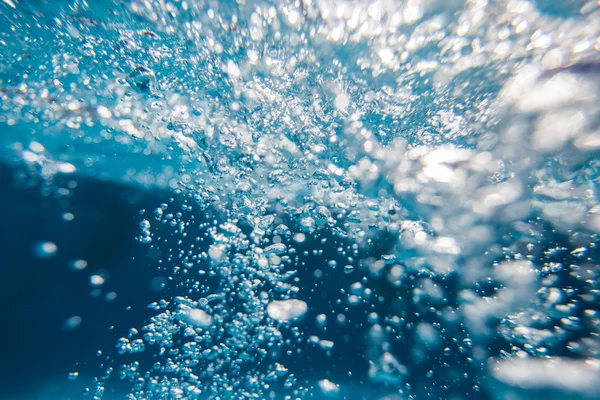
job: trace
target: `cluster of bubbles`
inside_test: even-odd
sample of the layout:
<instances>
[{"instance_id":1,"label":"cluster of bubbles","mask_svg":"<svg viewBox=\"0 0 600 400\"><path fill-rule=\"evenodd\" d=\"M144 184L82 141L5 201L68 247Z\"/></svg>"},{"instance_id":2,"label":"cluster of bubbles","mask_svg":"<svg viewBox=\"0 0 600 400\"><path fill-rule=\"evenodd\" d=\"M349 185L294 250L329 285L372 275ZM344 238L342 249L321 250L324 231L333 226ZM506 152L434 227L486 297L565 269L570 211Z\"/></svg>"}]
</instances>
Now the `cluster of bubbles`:
<instances>
[{"instance_id":1,"label":"cluster of bubbles","mask_svg":"<svg viewBox=\"0 0 600 400\"><path fill-rule=\"evenodd\" d=\"M337 1L329 0L260 1L142 0L97 3L80 0L51 3L4 0L0 45L0 121L7 128L5 152L46 177L74 172L141 185L168 188L185 201L181 210L165 203L142 217L139 241L163 250L162 266L181 293L149 305L157 313L147 324L119 340L115 356L88 395L101 399L115 374L128 384L129 398L266 398L281 393L290 398L342 396L343 385L325 374L312 382L298 378L302 371L282 362L287 357L298 357L310 343L329 355L334 370L336 343L325 334L335 324L364 338L365 387L385 387L389 398L491 396L527 399L548 391L564 398L594 398L600 390L600 282L597 245L600 232L600 204L598 196L600 133L600 4L596 1L472 1L410 0ZM298 275L308 268L323 279L319 291L336 281L349 282L331 307L336 315L314 313L319 298ZM337 255L319 265L306 265L306 242L312 243L314 257L324 253L318 246L337 249ZM174 235L167 239L153 234L153 224L170 226ZM154 365L144 365L135 355L153 353ZM313 322L322 337L306 334L307 319Z\"/></svg>"}]
</instances>

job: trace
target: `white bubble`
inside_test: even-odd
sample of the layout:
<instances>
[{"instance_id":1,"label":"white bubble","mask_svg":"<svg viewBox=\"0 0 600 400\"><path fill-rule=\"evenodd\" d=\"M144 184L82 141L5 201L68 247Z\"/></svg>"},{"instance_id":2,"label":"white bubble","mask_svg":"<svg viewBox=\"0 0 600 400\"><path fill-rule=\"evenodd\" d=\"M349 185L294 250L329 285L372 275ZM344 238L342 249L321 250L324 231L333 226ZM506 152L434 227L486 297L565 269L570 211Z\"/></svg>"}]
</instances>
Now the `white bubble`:
<instances>
[{"instance_id":1,"label":"white bubble","mask_svg":"<svg viewBox=\"0 0 600 400\"><path fill-rule=\"evenodd\" d=\"M296 299L292 299L288 300L278 301L273 301L267 305L267 312L269 316L273 319L284 322L298 319L304 316L308 309L307 303L303 301Z\"/></svg>"},{"instance_id":2,"label":"white bubble","mask_svg":"<svg viewBox=\"0 0 600 400\"><path fill-rule=\"evenodd\" d=\"M5 4L6 4L14 9L16 9L17 8L15 2L12 0L3 0Z\"/></svg>"},{"instance_id":3,"label":"white bubble","mask_svg":"<svg viewBox=\"0 0 600 400\"><path fill-rule=\"evenodd\" d=\"M288 17L288 22L292 25L294 25L298 23L300 18L300 14L295 10L291 10L288 14L287 19Z\"/></svg>"},{"instance_id":4,"label":"white bubble","mask_svg":"<svg viewBox=\"0 0 600 400\"><path fill-rule=\"evenodd\" d=\"M327 322L327 318L325 314L319 314L316 319L317 324L320 328L324 328L326 326Z\"/></svg>"},{"instance_id":5,"label":"white bubble","mask_svg":"<svg viewBox=\"0 0 600 400\"><path fill-rule=\"evenodd\" d=\"M305 241L306 237L304 233L298 233L294 235L293 239L298 243L303 243Z\"/></svg>"},{"instance_id":6,"label":"white bubble","mask_svg":"<svg viewBox=\"0 0 600 400\"><path fill-rule=\"evenodd\" d=\"M207 328L213 325L213 318L209 314L202 310L197 308L193 308L180 313L180 319L186 322L191 325L202 328Z\"/></svg>"},{"instance_id":7,"label":"white bubble","mask_svg":"<svg viewBox=\"0 0 600 400\"><path fill-rule=\"evenodd\" d=\"M393 51L389 48L385 47L387 48L384 48L379 51L379 55L383 63L386 64L392 61L394 57L394 55Z\"/></svg>"},{"instance_id":8,"label":"white bubble","mask_svg":"<svg viewBox=\"0 0 600 400\"><path fill-rule=\"evenodd\" d=\"M88 263L86 260L80 259L79 260L75 260L71 262L71 268L74 270L81 270L85 269L88 265Z\"/></svg>"},{"instance_id":9,"label":"white bubble","mask_svg":"<svg viewBox=\"0 0 600 400\"><path fill-rule=\"evenodd\" d=\"M224 253L224 249L219 245L212 245L209 249L208 253L210 258L214 261L220 261L223 257Z\"/></svg>"},{"instance_id":10,"label":"white bubble","mask_svg":"<svg viewBox=\"0 0 600 400\"><path fill-rule=\"evenodd\" d=\"M271 245L264 249L264 254L267 255L275 254L276 255L280 255L284 254L287 250L287 248L285 244L281 243L277 243L272 245Z\"/></svg>"},{"instance_id":11,"label":"white bubble","mask_svg":"<svg viewBox=\"0 0 600 400\"><path fill-rule=\"evenodd\" d=\"M97 109L98 115L102 118L108 119L112 117L112 115L111 111L107 108L103 106L99 106Z\"/></svg>"},{"instance_id":12,"label":"white bubble","mask_svg":"<svg viewBox=\"0 0 600 400\"><path fill-rule=\"evenodd\" d=\"M348 95L343 92L341 92L336 95L334 105L339 111L346 111L350 103L350 99Z\"/></svg>"},{"instance_id":13,"label":"white bubble","mask_svg":"<svg viewBox=\"0 0 600 400\"><path fill-rule=\"evenodd\" d=\"M227 64L227 72L230 77L234 79L236 79L240 78L241 74L241 72L239 68L234 62L230 60Z\"/></svg>"},{"instance_id":14,"label":"white bubble","mask_svg":"<svg viewBox=\"0 0 600 400\"><path fill-rule=\"evenodd\" d=\"M37 242L34 246L34 255L40 258L45 258L43 259L51 258L55 256L57 251L57 245L50 241L45 241L41 242Z\"/></svg>"},{"instance_id":15,"label":"white bubble","mask_svg":"<svg viewBox=\"0 0 600 400\"><path fill-rule=\"evenodd\" d=\"M329 340L320 340L318 343L320 348L326 351L331 350L334 346L334 342Z\"/></svg>"},{"instance_id":16,"label":"white bubble","mask_svg":"<svg viewBox=\"0 0 600 400\"><path fill-rule=\"evenodd\" d=\"M322 393L326 395L326 396L330 396L338 393L340 389L339 390L339 385L336 384L332 382L327 379L323 379L318 382L319 388L321 389Z\"/></svg>"},{"instance_id":17,"label":"white bubble","mask_svg":"<svg viewBox=\"0 0 600 400\"><path fill-rule=\"evenodd\" d=\"M40 153L44 151L45 151L45 147L41 144L38 142L31 142L29 145L29 147L33 152Z\"/></svg>"},{"instance_id":18,"label":"white bubble","mask_svg":"<svg viewBox=\"0 0 600 400\"><path fill-rule=\"evenodd\" d=\"M74 218L75 217L74 214L70 213L64 213L62 216L63 220L68 221L72 221Z\"/></svg>"},{"instance_id":19,"label":"white bubble","mask_svg":"<svg viewBox=\"0 0 600 400\"><path fill-rule=\"evenodd\" d=\"M59 163L58 166L59 171L63 173L68 174L76 172L76 168L73 164L67 163Z\"/></svg>"},{"instance_id":20,"label":"white bubble","mask_svg":"<svg viewBox=\"0 0 600 400\"><path fill-rule=\"evenodd\" d=\"M510 386L526 389L536 389L559 390L562 398L585 397L589 396L596 397L600 390L600 384L598 366L585 361L555 357L551 359L513 359L499 361L492 369L492 373L496 379Z\"/></svg>"},{"instance_id":21,"label":"white bubble","mask_svg":"<svg viewBox=\"0 0 600 400\"><path fill-rule=\"evenodd\" d=\"M90 276L90 284L94 286L100 286L104 284L105 282L105 277L104 277L101 275L98 274Z\"/></svg>"}]
</instances>

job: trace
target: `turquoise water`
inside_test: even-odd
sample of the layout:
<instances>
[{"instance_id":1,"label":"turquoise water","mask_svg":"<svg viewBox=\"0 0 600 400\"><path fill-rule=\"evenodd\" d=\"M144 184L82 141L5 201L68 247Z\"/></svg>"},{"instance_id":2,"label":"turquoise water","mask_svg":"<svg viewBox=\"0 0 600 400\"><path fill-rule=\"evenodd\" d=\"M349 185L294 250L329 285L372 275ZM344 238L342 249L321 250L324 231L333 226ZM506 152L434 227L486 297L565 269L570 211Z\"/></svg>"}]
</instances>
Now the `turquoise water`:
<instances>
[{"instance_id":1,"label":"turquoise water","mask_svg":"<svg viewBox=\"0 0 600 400\"><path fill-rule=\"evenodd\" d=\"M48 390L34 395L12 390L13 398L100 398L162 399L323 398L366 399L468 399L599 398L598 243L600 208L597 191L600 108L600 5L593 1L394 1L142 1L112 2L3 0L0 4L0 159L6 172L4 208L23 216L7 225L4 247L11 265L16 248L27 247L27 264L58 269L47 281L72 297L55 307L56 342L74 335L70 373L58 379L48 371L19 372L19 381L32 382L48 372ZM42 315L43 300L25 305L23 296L7 297L18 308ZM43 336L35 316L29 323L32 342ZM88 323L94 313L110 333L102 334Z\"/></svg>"}]
</instances>

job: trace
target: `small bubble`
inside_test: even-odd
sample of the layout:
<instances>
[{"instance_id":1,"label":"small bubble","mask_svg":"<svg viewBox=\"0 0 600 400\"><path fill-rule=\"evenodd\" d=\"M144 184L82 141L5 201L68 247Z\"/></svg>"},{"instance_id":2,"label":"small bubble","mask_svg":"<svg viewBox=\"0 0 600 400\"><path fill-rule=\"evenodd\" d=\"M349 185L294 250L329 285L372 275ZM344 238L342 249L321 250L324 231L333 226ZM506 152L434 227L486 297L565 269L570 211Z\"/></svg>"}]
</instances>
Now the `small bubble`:
<instances>
[{"instance_id":1,"label":"small bubble","mask_svg":"<svg viewBox=\"0 0 600 400\"><path fill-rule=\"evenodd\" d=\"M30 150L34 151L35 152L40 153L45 151L45 147L41 144L37 142L31 142L29 145Z\"/></svg>"},{"instance_id":2,"label":"small bubble","mask_svg":"<svg viewBox=\"0 0 600 400\"><path fill-rule=\"evenodd\" d=\"M105 281L103 277L99 275L92 275L90 278L90 283L95 286L99 286L103 284L104 284Z\"/></svg>"},{"instance_id":3,"label":"small bubble","mask_svg":"<svg viewBox=\"0 0 600 400\"><path fill-rule=\"evenodd\" d=\"M319 314L316 319L317 324L320 328L324 328L326 326L327 322L327 318L325 314Z\"/></svg>"},{"instance_id":4,"label":"small bubble","mask_svg":"<svg viewBox=\"0 0 600 400\"><path fill-rule=\"evenodd\" d=\"M74 218L74 214L70 213L65 213L62 215L62 219L66 221L72 221Z\"/></svg>"},{"instance_id":5,"label":"small bubble","mask_svg":"<svg viewBox=\"0 0 600 400\"><path fill-rule=\"evenodd\" d=\"M63 328L66 330L71 330L76 328L81 324L82 320L83 319L79 316L73 316L69 318L63 323Z\"/></svg>"},{"instance_id":6,"label":"small bubble","mask_svg":"<svg viewBox=\"0 0 600 400\"><path fill-rule=\"evenodd\" d=\"M327 379L323 379L318 382L319 387L321 390L323 394L330 396L338 393L340 390L338 385L332 382Z\"/></svg>"},{"instance_id":7,"label":"small bubble","mask_svg":"<svg viewBox=\"0 0 600 400\"><path fill-rule=\"evenodd\" d=\"M241 74L241 72L239 68L234 62L230 60L227 65L227 72L230 77L234 79L236 79L240 78Z\"/></svg>"},{"instance_id":8,"label":"small bubble","mask_svg":"<svg viewBox=\"0 0 600 400\"><path fill-rule=\"evenodd\" d=\"M216 245L212 245L209 249L208 253L210 258L214 261L220 261L224 255L224 250L222 246Z\"/></svg>"},{"instance_id":9,"label":"small bubble","mask_svg":"<svg viewBox=\"0 0 600 400\"><path fill-rule=\"evenodd\" d=\"M150 285L151 289L151 290L156 292L164 290L166 288L167 282L166 278L162 276L158 276L154 278L153 278Z\"/></svg>"},{"instance_id":10,"label":"small bubble","mask_svg":"<svg viewBox=\"0 0 600 400\"><path fill-rule=\"evenodd\" d=\"M288 14L287 18L289 23L292 25L294 25L298 23L300 18L300 14L295 10L291 10Z\"/></svg>"},{"instance_id":11,"label":"small bubble","mask_svg":"<svg viewBox=\"0 0 600 400\"><path fill-rule=\"evenodd\" d=\"M200 309L194 308L180 314L179 317L181 320L193 326L201 328L206 328L210 327L213 323L213 318L207 313Z\"/></svg>"},{"instance_id":12,"label":"small bubble","mask_svg":"<svg viewBox=\"0 0 600 400\"><path fill-rule=\"evenodd\" d=\"M350 103L350 98L346 94L342 92L343 93L338 93L335 99L335 106L338 110L342 111L346 111Z\"/></svg>"},{"instance_id":13,"label":"small bubble","mask_svg":"<svg viewBox=\"0 0 600 400\"><path fill-rule=\"evenodd\" d=\"M108 119L112 117L112 115L111 111L107 108L103 106L99 106L97 109L97 111L98 115L102 118Z\"/></svg>"},{"instance_id":14,"label":"small bubble","mask_svg":"<svg viewBox=\"0 0 600 400\"><path fill-rule=\"evenodd\" d=\"M73 164L67 163L60 163L58 166L59 171L63 173L68 174L76 172L76 168Z\"/></svg>"},{"instance_id":15,"label":"small bubble","mask_svg":"<svg viewBox=\"0 0 600 400\"><path fill-rule=\"evenodd\" d=\"M88 263L86 260L80 259L79 260L75 260L71 262L71 269L78 271L81 270L85 269L88 265Z\"/></svg>"},{"instance_id":16,"label":"small bubble","mask_svg":"<svg viewBox=\"0 0 600 400\"><path fill-rule=\"evenodd\" d=\"M305 315L308 309L307 303L303 301L296 299L292 299L288 300L278 301L273 301L267 305L267 312L270 317L275 320L285 322L299 319Z\"/></svg>"},{"instance_id":17,"label":"small bubble","mask_svg":"<svg viewBox=\"0 0 600 400\"><path fill-rule=\"evenodd\" d=\"M306 238L305 234L301 233L298 233L294 235L293 239L298 243L302 243L304 242Z\"/></svg>"},{"instance_id":18,"label":"small bubble","mask_svg":"<svg viewBox=\"0 0 600 400\"><path fill-rule=\"evenodd\" d=\"M109 277L109 276L108 272L100 270L103 272L97 272L97 273L90 276L89 280L91 285L94 286L100 286L104 284L105 284Z\"/></svg>"},{"instance_id":19,"label":"small bubble","mask_svg":"<svg viewBox=\"0 0 600 400\"><path fill-rule=\"evenodd\" d=\"M57 251L57 246L55 243L48 241L41 242L37 242L34 246L34 255L40 258L46 259L51 258L55 256Z\"/></svg>"}]
</instances>

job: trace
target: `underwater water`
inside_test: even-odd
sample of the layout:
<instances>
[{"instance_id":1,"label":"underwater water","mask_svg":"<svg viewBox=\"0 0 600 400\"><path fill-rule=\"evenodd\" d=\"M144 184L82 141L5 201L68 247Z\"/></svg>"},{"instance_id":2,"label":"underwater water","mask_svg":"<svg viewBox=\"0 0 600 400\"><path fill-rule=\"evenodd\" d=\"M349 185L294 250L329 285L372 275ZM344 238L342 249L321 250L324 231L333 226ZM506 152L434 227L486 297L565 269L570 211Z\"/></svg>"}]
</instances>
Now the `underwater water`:
<instances>
[{"instance_id":1,"label":"underwater water","mask_svg":"<svg viewBox=\"0 0 600 400\"><path fill-rule=\"evenodd\" d=\"M600 192L600 2L579 0L371 0L218 1L206 0L1 0L0 5L0 202L1 296L4 306L0 368L0 398L5 399L500 399L600 399Z\"/></svg>"}]
</instances>

